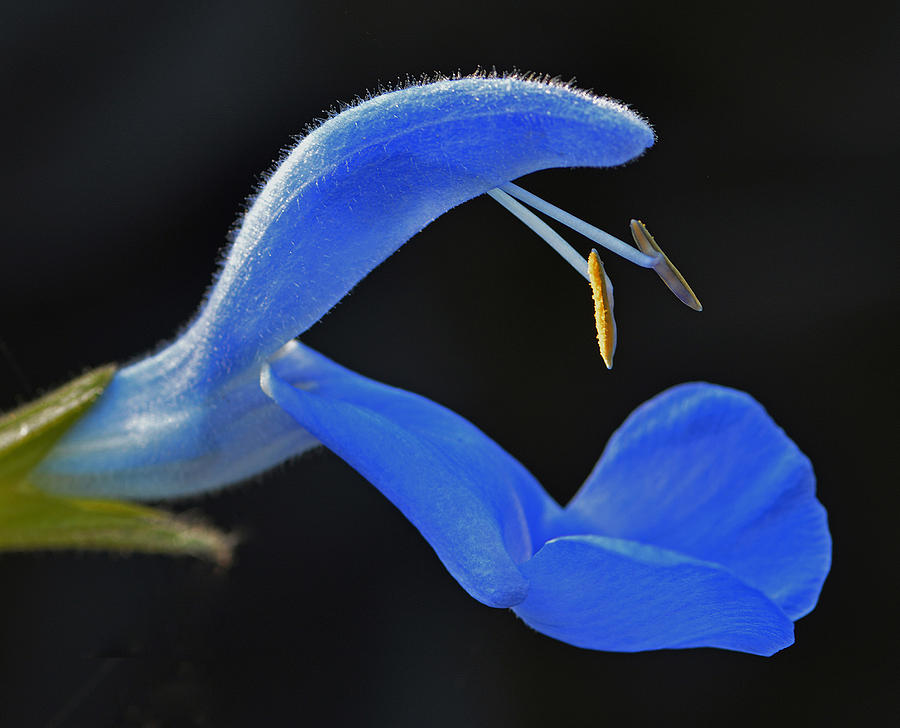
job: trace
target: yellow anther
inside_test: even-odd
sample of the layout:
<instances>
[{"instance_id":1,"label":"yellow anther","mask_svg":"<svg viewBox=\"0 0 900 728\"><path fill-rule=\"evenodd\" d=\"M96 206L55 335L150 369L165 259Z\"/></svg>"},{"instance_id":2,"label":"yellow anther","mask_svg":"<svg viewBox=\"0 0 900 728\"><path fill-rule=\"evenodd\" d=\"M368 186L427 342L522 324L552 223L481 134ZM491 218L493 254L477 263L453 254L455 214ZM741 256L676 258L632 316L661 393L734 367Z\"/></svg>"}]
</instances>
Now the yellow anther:
<instances>
[{"instance_id":1,"label":"yellow anther","mask_svg":"<svg viewBox=\"0 0 900 728\"><path fill-rule=\"evenodd\" d=\"M608 369L612 369L617 337L615 320L613 313L613 290L611 282L606 273L603 264L598 255L596 249L592 249L588 261L588 272L593 295L595 321L599 346L602 357Z\"/></svg>"},{"instance_id":2,"label":"yellow anther","mask_svg":"<svg viewBox=\"0 0 900 728\"><path fill-rule=\"evenodd\" d=\"M644 254L656 257L657 261L652 267L671 291L686 305L694 310L701 311L703 307L694 293L681 274L660 248L643 223L638 220L631 220L630 225L632 236L637 246Z\"/></svg>"}]
</instances>

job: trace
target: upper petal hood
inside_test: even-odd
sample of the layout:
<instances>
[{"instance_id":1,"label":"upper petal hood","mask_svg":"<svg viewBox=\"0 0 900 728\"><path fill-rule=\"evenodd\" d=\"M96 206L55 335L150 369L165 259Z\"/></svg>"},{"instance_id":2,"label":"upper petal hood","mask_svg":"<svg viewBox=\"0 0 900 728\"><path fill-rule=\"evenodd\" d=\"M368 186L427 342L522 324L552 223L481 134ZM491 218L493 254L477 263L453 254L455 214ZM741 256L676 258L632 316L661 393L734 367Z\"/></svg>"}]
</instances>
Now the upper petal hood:
<instances>
[{"instance_id":1,"label":"upper petal hood","mask_svg":"<svg viewBox=\"0 0 900 728\"><path fill-rule=\"evenodd\" d=\"M208 384L253 361L260 361L312 325L366 275L418 231L449 209L505 182L534 171L554 167L619 165L640 154L653 140L652 130L637 115L615 102L564 86L510 78L468 78L411 87L381 95L338 114L304 138L280 165L249 209L218 281L200 315L183 340L194 356L204 358L202 381Z\"/></svg>"}]
</instances>

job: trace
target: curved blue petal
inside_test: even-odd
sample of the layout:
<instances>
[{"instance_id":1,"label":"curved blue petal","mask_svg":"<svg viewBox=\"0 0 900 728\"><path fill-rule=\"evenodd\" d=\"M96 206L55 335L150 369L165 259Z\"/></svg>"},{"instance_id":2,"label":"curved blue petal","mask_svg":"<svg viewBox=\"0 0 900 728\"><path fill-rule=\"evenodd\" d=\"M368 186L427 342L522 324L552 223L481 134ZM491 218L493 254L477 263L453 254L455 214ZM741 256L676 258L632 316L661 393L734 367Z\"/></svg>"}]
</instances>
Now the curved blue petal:
<instances>
[{"instance_id":1,"label":"curved blue petal","mask_svg":"<svg viewBox=\"0 0 900 728\"><path fill-rule=\"evenodd\" d=\"M528 586L516 565L532 556L532 544L529 522L541 522L559 509L524 467L468 421L423 397L369 380L336 364L298 343L292 352L263 370L263 389L301 425L384 493L422 533L450 572L473 597L490 606L506 607L524 600Z\"/></svg>"},{"instance_id":2,"label":"curved blue petal","mask_svg":"<svg viewBox=\"0 0 900 728\"><path fill-rule=\"evenodd\" d=\"M211 490L269 468L310 445L310 437L287 430L271 404L258 392L258 368L280 347L313 324L370 271L419 230L452 207L516 177L548 167L607 166L622 163L641 153L654 140L650 126L623 106L564 86L510 78L468 78L411 87L372 98L340 113L306 136L282 162L248 210L217 282L196 320L177 340L154 355L122 369L94 408L72 429L45 462L38 476L39 488L71 495L155 499ZM265 423L255 434L253 422Z\"/></svg>"},{"instance_id":3,"label":"curved blue petal","mask_svg":"<svg viewBox=\"0 0 900 728\"><path fill-rule=\"evenodd\" d=\"M207 353L212 359L205 368L205 384L250 362L259 362L317 321L359 281L422 228L448 210L503 183L533 171L553 167L620 165L643 152L654 140L649 126L621 104L561 85L510 78L467 78L414 86L378 96L336 115L304 138L283 161L248 210L221 274L197 321L181 339L196 359Z\"/></svg>"},{"instance_id":4,"label":"curved blue petal","mask_svg":"<svg viewBox=\"0 0 900 728\"><path fill-rule=\"evenodd\" d=\"M674 553L624 540L586 535L553 539L520 568L531 584L526 600L513 609L524 621L542 633L580 647L614 651L635 651L666 648L717 647L767 656L793 643L793 623L764 595L719 566Z\"/></svg>"},{"instance_id":5,"label":"curved blue petal","mask_svg":"<svg viewBox=\"0 0 900 728\"><path fill-rule=\"evenodd\" d=\"M813 609L830 566L831 543L825 510L815 498L815 478L809 461L753 398L743 392L702 382L675 386L639 407L613 435L596 467L566 509L569 522L556 528L571 528L572 523L588 524L589 532L651 544L722 565L775 602L794 620Z\"/></svg>"}]
</instances>

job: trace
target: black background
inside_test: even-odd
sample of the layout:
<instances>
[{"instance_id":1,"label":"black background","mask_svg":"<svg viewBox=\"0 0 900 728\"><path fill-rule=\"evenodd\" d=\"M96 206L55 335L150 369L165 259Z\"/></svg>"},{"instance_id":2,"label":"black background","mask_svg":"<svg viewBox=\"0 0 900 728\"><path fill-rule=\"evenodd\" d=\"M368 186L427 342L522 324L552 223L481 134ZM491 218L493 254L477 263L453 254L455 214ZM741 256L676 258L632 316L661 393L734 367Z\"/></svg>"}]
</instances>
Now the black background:
<instances>
[{"instance_id":1,"label":"black background","mask_svg":"<svg viewBox=\"0 0 900 728\"><path fill-rule=\"evenodd\" d=\"M5 726L376 725L404 726L831 725L875 723L894 697L897 488L895 346L897 312L896 206L896 3L794 4L498 2L436 5L309 1L4 4L0 24L3 113L0 117L0 408L11 407L94 365L131 359L172 335L194 312L244 200L292 137L335 104L407 76L491 68L548 73L626 101L655 124L659 142L637 163L615 170L547 171L525 180L527 188L614 233L625 234L629 217L642 217L697 290L706 310L698 316L679 304L652 275L606 256L616 290L619 348L614 372L605 372L596 349L586 285L525 228L485 197L444 215L382 266L303 339L352 369L430 397L467 416L524 462L561 502L571 497L613 430L638 403L675 382L703 378L752 392L813 460L835 540L834 567L815 612L797 624L797 644L770 659L709 649L627 655L584 651L533 633L507 612L482 607L460 590L413 528L376 491L333 455L321 451L237 489L180 505L246 535L230 571L191 560L90 554L29 554L0 556L0 723Z\"/></svg>"}]
</instances>

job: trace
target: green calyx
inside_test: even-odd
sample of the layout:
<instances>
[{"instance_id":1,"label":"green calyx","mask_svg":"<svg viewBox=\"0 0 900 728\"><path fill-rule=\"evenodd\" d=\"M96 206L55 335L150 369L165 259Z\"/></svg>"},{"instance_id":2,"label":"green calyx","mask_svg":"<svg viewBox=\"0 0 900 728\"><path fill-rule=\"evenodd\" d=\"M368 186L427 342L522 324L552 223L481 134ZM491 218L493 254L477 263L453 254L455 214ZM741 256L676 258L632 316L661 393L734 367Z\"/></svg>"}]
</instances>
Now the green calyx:
<instances>
[{"instance_id":1,"label":"green calyx","mask_svg":"<svg viewBox=\"0 0 900 728\"><path fill-rule=\"evenodd\" d=\"M91 371L38 399L0 417L0 551L27 551L53 549L98 549L121 552L140 552L195 556L224 565L230 562L234 538L216 529L163 510L121 501L61 497L40 491L29 482L29 474L63 435L98 399L114 376L116 368L110 365Z\"/></svg>"}]
</instances>

